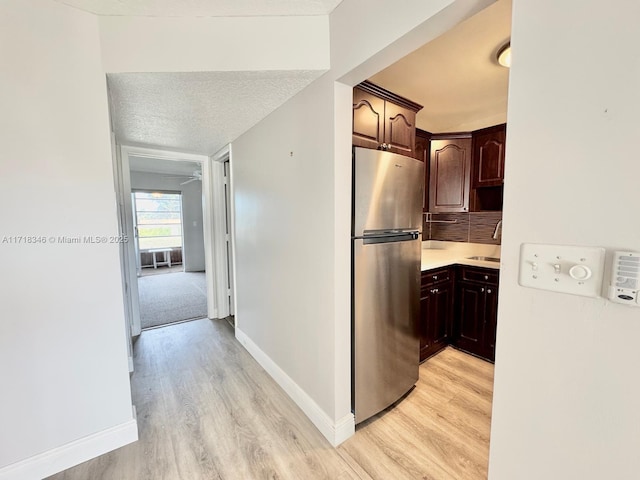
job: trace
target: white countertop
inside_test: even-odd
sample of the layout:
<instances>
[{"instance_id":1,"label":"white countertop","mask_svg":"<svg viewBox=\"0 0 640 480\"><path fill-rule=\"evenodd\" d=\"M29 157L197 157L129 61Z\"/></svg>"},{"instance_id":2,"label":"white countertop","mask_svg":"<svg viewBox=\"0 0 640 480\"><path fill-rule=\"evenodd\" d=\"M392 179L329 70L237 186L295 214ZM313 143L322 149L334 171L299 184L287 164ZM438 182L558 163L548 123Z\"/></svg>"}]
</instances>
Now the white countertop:
<instances>
[{"instance_id":1,"label":"white countertop","mask_svg":"<svg viewBox=\"0 0 640 480\"><path fill-rule=\"evenodd\" d=\"M499 269L500 265L498 262L472 260L466 257L477 256L495 257L500 258L500 245L491 245L457 242L425 241L423 244L421 266L421 271L457 264L461 264L488 268Z\"/></svg>"}]
</instances>

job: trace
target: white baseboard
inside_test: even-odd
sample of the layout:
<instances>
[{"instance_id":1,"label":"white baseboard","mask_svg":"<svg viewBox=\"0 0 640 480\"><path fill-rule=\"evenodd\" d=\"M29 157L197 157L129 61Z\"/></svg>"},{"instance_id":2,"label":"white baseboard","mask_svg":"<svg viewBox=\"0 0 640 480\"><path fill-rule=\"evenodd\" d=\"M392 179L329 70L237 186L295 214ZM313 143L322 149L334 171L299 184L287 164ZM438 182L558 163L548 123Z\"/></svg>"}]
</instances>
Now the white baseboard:
<instances>
[{"instance_id":1,"label":"white baseboard","mask_svg":"<svg viewBox=\"0 0 640 480\"><path fill-rule=\"evenodd\" d=\"M353 413L349 413L339 420L335 422L334 431L335 440L334 447L339 445L355 434L355 418Z\"/></svg>"},{"instance_id":2,"label":"white baseboard","mask_svg":"<svg viewBox=\"0 0 640 480\"><path fill-rule=\"evenodd\" d=\"M134 419L122 424L80 439L4 467L0 469L0 480L32 480L44 478L79 464L137 440L138 436L137 423L134 412Z\"/></svg>"},{"instance_id":3,"label":"white baseboard","mask_svg":"<svg viewBox=\"0 0 640 480\"><path fill-rule=\"evenodd\" d=\"M355 420L354 415L350 413L335 422L326 414L304 390L292 379L264 352L243 332L236 325L235 334L237 339L255 359L285 391L302 410L305 414L334 447L338 445L354 434L355 430Z\"/></svg>"}]
</instances>

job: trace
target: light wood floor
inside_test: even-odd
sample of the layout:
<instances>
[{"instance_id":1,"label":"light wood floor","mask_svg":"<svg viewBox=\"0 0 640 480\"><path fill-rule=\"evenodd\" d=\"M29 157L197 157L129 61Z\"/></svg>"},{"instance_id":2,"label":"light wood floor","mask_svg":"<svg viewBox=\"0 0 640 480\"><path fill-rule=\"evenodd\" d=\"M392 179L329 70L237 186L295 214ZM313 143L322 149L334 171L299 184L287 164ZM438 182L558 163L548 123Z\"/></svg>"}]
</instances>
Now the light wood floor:
<instances>
[{"instance_id":1,"label":"light wood floor","mask_svg":"<svg viewBox=\"0 0 640 480\"><path fill-rule=\"evenodd\" d=\"M237 342L227 322L203 319L144 332L136 345L134 362L136 369L132 379L133 401L137 408L140 441L50 477L56 480L136 480L335 479L340 480L439 479L486 479L487 470L493 372L493 365L449 348L421 365L418 385L402 402L359 426L355 435L336 449L332 448L301 411Z\"/></svg>"}]
</instances>

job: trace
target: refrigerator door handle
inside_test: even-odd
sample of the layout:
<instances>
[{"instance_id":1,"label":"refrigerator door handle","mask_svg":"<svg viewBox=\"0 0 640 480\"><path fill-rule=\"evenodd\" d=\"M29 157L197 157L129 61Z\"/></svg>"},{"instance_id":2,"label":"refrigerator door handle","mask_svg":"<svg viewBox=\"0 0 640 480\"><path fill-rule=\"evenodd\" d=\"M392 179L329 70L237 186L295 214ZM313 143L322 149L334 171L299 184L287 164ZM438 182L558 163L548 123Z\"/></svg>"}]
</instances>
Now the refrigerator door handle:
<instances>
[{"instance_id":1,"label":"refrigerator door handle","mask_svg":"<svg viewBox=\"0 0 640 480\"><path fill-rule=\"evenodd\" d=\"M395 233L387 233L383 234L371 235L359 236L353 237L354 239L363 240L363 244L375 244L395 242L410 241L415 240L419 238L420 232L418 231L411 231L413 232Z\"/></svg>"}]
</instances>

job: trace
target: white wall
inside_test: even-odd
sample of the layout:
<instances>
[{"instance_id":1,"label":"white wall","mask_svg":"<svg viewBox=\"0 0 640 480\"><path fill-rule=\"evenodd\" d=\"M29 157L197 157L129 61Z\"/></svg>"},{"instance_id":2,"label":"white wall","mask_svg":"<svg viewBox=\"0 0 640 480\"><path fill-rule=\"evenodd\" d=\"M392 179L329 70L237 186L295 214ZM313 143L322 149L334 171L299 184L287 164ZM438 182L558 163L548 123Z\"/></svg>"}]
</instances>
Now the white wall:
<instances>
[{"instance_id":1,"label":"white wall","mask_svg":"<svg viewBox=\"0 0 640 480\"><path fill-rule=\"evenodd\" d=\"M102 72L97 18L49 0L3 0L0 4L0 56L3 70L0 79L0 210L0 254L3 280L0 292L0 376L2 383L0 418L0 478L40 478L65 465L70 456L80 461L103 452L92 447L77 455L66 448L70 443L116 427L129 428L126 441L103 444L111 449L135 439L136 430L132 415L118 249L117 243L89 244L58 244L57 236L112 236L118 234L108 119L106 83ZM43 236L47 243L6 243L5 238L22 235ZM34 456L59 447L46 461L38 463ZM16 470L2 467L25 460Z\"/></svg>"},{"instance_id":2,"label":"white wall","mask_svg":"<svg viewBox=\"0 0 640 480\"><path fill-rule=\"evenodd\" d=\"M638 183L640 163L637 158L637 140L640 136L640 59L638 55L640 2L628 0L610 2L569 0L563 2L514 0L512 47L514 52L510 83L505 191L504 227L490 467L490 479L637 479L640 471L640 385L639 364L640 310L601 300L522 288L517 285L518 248L522 242L589 245L640 251L640 227L637 210Z\"/></svg>"},{"instance_id":3,"label":"white wall","mask_svg":"<svg viewBox=\"0 0 640 480\"><path fill-rule=\"evenodd\" d=\"M331 139L333 129L332 112L333 81L317 82L275 112L234 143L232 165L235 191L237 316L237 327L248 336L306 392L333 419L335 411L333 396L333 269L333 189Z\"/></svg>"},{"instance_id":4,"label":"white wall","mask_svg":"<svg viewBox=\"0 0 640 480\"><path fill-rule=\"evenodd\" d=\"M437 15L450 1L430 2L412 1L402 5L381 1L346 1L331 14L332 69L233 143L232 169L235 189L237 330L238 337L287 390L331 442L338 443L352 433L350 357L350 272L351 88L334 81L345 74L355 83L364 79L364 72L374 73L438 35L490 2L461 1ZM382 24L385 28L364 28Z\"/></svg>"},{"instance_id":5,"label":"white wall","mask_svg":"<svg viewBox=\"0 0 640 480\"><path fill-rule=\"evenodd\" d=\"M104 70L109 73L138 72L248 71L279 70L326 70L329 66L328 16L292 17L206 17L199 18L103 16L99 18Z\"/></svg>"},{"instance_id":6,"label":"white wall","mask_svg":"<svg viewBox=\"0 0 640 480\"><path fill-rule=\"evenodd\" d=\"M147 172L131 172L131 189L176 191L182 193L182 204L183 210L182 214L183 226L183 266L187 272L205 271L205 262L203 228L203 214L202 183L198 181L191 182L185 185L180 185L185 179L178 179Z\"/></svg>"}]
</instances>

